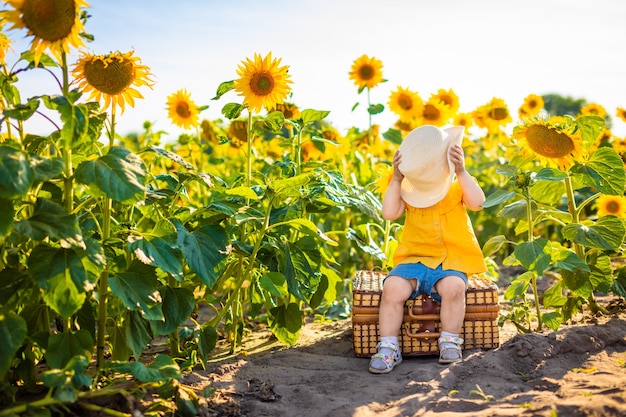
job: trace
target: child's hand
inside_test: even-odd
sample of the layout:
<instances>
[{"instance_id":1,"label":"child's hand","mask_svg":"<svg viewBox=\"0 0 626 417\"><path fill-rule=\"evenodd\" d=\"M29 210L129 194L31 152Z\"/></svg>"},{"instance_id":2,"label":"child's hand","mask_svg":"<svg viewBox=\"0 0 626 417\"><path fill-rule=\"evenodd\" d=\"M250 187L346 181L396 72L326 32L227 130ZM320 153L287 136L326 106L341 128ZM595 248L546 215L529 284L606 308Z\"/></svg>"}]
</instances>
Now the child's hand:
<instances>
[{"instance_id":1,"label":"child's hand","mask_svg":"<svg viewBox=\"0 0 626 417\"><path fill-rule=\"evenodd\" d=\"M449 148L449 157L451 161L455 167L455 172L457 175L461 173L465 170L464 153L462 147L458 145L455 145Z\"/></svg>"},{"instance_id":2,"label":"child's hand","mask_svg":"<svg viewBox=\"0 0 626 417\"><path fill-rule=\"evenodd\" d=\"M397 150L394 155L393 163L394 167L393 177L392 180L402 181L404 177L404 175L400 172L399 167L400 164L402 160L401 153Z\"/></svg>"}]
</instances>

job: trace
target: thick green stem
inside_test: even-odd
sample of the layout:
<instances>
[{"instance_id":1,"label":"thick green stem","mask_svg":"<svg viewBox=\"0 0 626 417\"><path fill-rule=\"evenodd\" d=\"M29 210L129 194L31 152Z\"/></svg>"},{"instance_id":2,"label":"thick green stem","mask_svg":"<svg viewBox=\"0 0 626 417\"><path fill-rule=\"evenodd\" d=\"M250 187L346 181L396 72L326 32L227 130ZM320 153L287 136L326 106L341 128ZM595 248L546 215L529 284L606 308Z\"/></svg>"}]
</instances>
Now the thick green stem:
<instances>
[{"instance_id":1,"label":"thick green stem","mask_svg":"<svg viewBox=\"0 0 626 417\"><path fill-rule=\"evenodd\" d=\"M527 218L528 226L528 241L531 242L534 240L534 221L532 215L532 199L528 190L528 188L525 188L523 193L526 201ZM534 273L531 279L531 284L533 292L533 295L537 318L537 332L540 332L542 328L542 317L540 307L539 297L537 285L537 277Z\"/></svg>"},{"instance_id":2,"label":"thick green stem","mask_svg":"<svg viewBox=\"0 0 626 417\"><path fill-rule=\"evenodd\" d=\"M104 355L107 313L108 283L109 270L107 265L101 273L98 286L99 302L98 311L97 334L97 346L96 367L99 369L104 365ZM102 212L102 241L105 242L109 239L111 231L110 228L111 223L112 199L108 198L103 201Z\"/></svg>"},{"instance_id":3,"label":"thick green stem","mask_svg":"<svg viewBox=\"0 0 626 417\"><path fill-rule=\"evenodd\" d=\"M248 111L247 135L247 159L246 182L246 186L250 187L252 182L252 113Z\"/></svg>"}]
</instances>

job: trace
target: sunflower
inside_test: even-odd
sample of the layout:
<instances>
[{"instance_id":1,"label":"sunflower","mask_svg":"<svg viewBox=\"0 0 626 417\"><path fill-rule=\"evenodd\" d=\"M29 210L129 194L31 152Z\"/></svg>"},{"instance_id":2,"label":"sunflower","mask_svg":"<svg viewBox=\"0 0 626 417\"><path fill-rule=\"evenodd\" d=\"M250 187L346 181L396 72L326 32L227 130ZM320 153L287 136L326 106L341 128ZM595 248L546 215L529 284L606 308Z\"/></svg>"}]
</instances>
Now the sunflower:
<instances>
[{"instance_id":1,"label":"sunflower","mask_svg":"<svg viewBox=\"0 0 626 417\"><path fill-rule=\"evenodd\" d=\"M0 20L0 65L2 66L6 66L6 56L11 47L10 48L11 41L5 34L1 32L2 28L2 24Z\"/></svg>"},{"instance_id":2,"label":"sunflower","mask_svg":"<svg viewBox=\"0 0 626 417\"><path fill-rule=\"evenodd\" d=\"M602 195L596 200L597 212L598 216L600 217L608 215L611 215L619 217L626 217L626 197L622 196L608 195Z\"/></svg>"},{"instance_id":3,"label":"sunflower","mask_svg":"<svg viewBox=\"0 0 626 417\"><path fill-rule=\"evenodd\" d=\"M465 127L466 132L473 124L473 119L470 113L456 113L453 119L453 125L457 126L461 126Z\"/></svg>"},{"instance_id":4,"label":"sunflower","mask_svg":"<svg viewBox=\"0 0 626 417\"><path fill-rule=\"evenodd\" d=\"M523 151L537 159L550 165L555 165L563 169L567 169L572 166L581 153L581 142L580 131L572 118L555 116L547 119L537 118L528 119L521 125L516 126L513 130L513 138L519 140L524 147Z\"/></svg>"},{"instance_id":5,"label":"sunflower","mask_svg":"<svg viewBox=\"0 0 626 417\"><path fill-rule=\"evenodd\" d=\"M449 109L451 113L455 113L459 110L460 104L459 98L455 92L451 89L447 90L443 89L439 89L434 95L436 97L446 105Z\"/></svg>"},{"instance_id":6,"label":"sunflower","mask_svg":"<svg viewBox=\"0 0 626 417\"><path fill-rule=\"evenodd\" d=\"M423 110L420 119L423 124L431 124L439 127L443 126L447 123L450 116L449 107L439 100L438 96L432 95L424 105Z\"/></svg>"},{"instance_id":7,"label":"sunflower","mask_svg":"<svg viewBox=\"0 0 626 417\"><path fill-rule=\"evenodd\" d=\"M417 120L407 121L403 121L399 119L394 123L394 127L399 130L400 130L402 135L404 136L411 131L418 127L418 125Z\"/></svg>"},{"instance_id":8,"label":"sunflower","mask_svg":"<svg viewBox=\"0 0 626 417\"><path fill-rule=\"evenodd\" d=\"M184 129L189 129L198 125L199 107L190 99L190 93L185 89L181 89L167 97L167 104L168 116L175 125L183 128Z\"/></svg>"},{"instance_id":9,"label":"sunflower","mask_svg":"<svg viewBox=\"0 0 626 417\"><path fill-rule=\"evenodd\" d=\"M286 119L292 120L296 120L300 118L300 110L295 104L291 103L284 102L282 103L278 103L273 107L268 109L269 112L280 111Z\"/></svg>"},{"instance_id":10,"label":"sunflower","mask_svg":"<svg viewBox=\"0 0 626 417\"><path fill-rule=\"evenodd\" d=\"M229 126L228 131L228 135L231 140L236 140L240 143L244 143L248 141L248 125L247 121L243 120L232 120Z\"/></svg>"},{"instance_id":11,"label":"sunflower","mask_svg":"<svg viewBox=\"0 0 626 417\"><path fill-rule=\"evenodd\" d=\"M622 121L626 122L626 109L621 107L618 107L616 110L616 116L620 118Z\"/></svg>"},{"instance_id":12,"label":"sunflower","mask_svg":"<svg viewBox=\"0 0 626 417\"><path fill-rule=\"evenodd\" d=\"M240 96L244 96L244 104L248 106L250 110L258 113L264 108L274 108L278 103L282 103L291 90L290 85L292 82L288 73L288 66L280 66L281 59L272 59L272 55L270 51L264 59L258 54L255 53L253 61L248 58L239 65L237 72L240 78L234 81L234 88Z\"/></svg>"},{"instance_id":13,"label":"sunflower","mask_svg":"<svg viewBox=\"0 0 626 417\"><path fill-rule=\"evenodd\" d=\"M382 77L382 69L383 65L381 61L371 56L371 58L364 54L354 61L350 72L349 73L350 78L361 91L366 88L371 89L384 81Z\"/></svg>"},{"instance_id":14,"label":"sunflower","mask_svg":"<svg viewBox=\"0 0 626 417\"><path fill-rule=\"evenodd\" d=\"M216 128L211 121L205 119L201 123L201 137L204 142L216 144L220 143L216 132Z\"/></svg>"},{"instance_id":15,"label":"sunflower","mask_svg":"<svg viewBox=\"0 0 626 417\"><path fill-rule=\"evenodd\" d=\"M589 103L581 108L580 113L582 115L589 115L598 116L604 118L607 114L606 110L602 105L595 103Z\"/></svg>"},{"instance_id":16,"label":"sunflower","mask_svg":"<svg viewBox=\"0 0 626 417\"><path fill-rule=\"evenodd\" d=\"M385 165L387 166L379 167L376 171L378 175L378 178L375 183L376 187L376 191L378 191L381 195L385 194L387 190L389 185L393 179L394 169L393 165Z\"/></svg>"},{"instance_id":17,"label":"sunflower","mask_svg":"<svg viewBox=\"0 0 626 417\"><path fill-rule=\"evenodd\" d=\"M63 52L68 55L71 46L78 48L85 45L79 33L84 32L84 26L80 18L81 13L80 9L90 5L84 0L4 0L14 9L4 11L3 15L7 22L13 23L10 29L27 29L27 36L33 36L30 51L34 53L34 62L37 66L41 56L47 48L61 62Z\"/></svg>"},{"instance_id":18,"label":"sunflower","mask_svg":"<svg viewBox=\"0 0 626 417\"><path fill-rule=\"evenodd\" d=\"M100 102L104 101L103 108L119 106L123 112L127 103L134 108L134 98L144 98L134 87L147 86L151 88L154 84L151 79L152 74L147 66L141 65L139 57L133 57L134 51L123 53L118 51L105 55L94 55L82 53L78 62L74 65L73 74L75 78L74 83L78 83L78 88L90 94L90 99Z\"/></svg>"},{"instance_id":19,"label":"sunflower","mask_svg":"<svg viewBox=\"0 0 626 417\"><path fill-rule=\"evenodd\" d=\"M398 86L396 90L391 93L388 104L391 111L398 115L401 121L410 122L422 114L424 105L421 99L417 93L405 88Z\"/></svg>"},{"instance_id":20,"label":"sunflower","mask_svg":"<svg viewBox=\"0 0 626 417\"><path fill-rule=\"evenodd\" d=\"M542 96L534 94L530 94L524 98L524 102L520 108L518 112L520 118L536 116L544 108L545 104Z\"/></svg>"}]
</instances>

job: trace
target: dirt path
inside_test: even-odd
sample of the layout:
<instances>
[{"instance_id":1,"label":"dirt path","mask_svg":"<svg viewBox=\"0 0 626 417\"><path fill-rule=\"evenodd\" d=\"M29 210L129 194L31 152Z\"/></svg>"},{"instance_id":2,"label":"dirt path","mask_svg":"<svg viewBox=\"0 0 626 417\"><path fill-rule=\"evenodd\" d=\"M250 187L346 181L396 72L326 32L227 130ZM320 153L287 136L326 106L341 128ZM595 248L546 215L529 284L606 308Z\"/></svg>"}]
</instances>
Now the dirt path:
<instances>
[{"instance_id":1,"label":"dirt path","mask_svg":"<svg viewBox=\"0 0 626 417\"><path fill-rule=\"evenodd\" d=\"M266 331L258 331L246 339L243 352L230 357L222 349L205 370L186 375L184 382L200 393L211 387L216 393L201 400L203 407L202 416L295 417L445 416L626 416L626 313L622 311L612 316L586 319L579 323L562 327L557 334L551 333L519 335L508 325L500 330L501 347L487 351L475 350L466 351L464 362L448 366L439 365L436 357L409 357L389 375L374 375L367 372L368 359L356 357L352 350L352 329L350 319L336 322L306 324L297 346L290 348L283 347Z\"/></svg>"}]
</instances>

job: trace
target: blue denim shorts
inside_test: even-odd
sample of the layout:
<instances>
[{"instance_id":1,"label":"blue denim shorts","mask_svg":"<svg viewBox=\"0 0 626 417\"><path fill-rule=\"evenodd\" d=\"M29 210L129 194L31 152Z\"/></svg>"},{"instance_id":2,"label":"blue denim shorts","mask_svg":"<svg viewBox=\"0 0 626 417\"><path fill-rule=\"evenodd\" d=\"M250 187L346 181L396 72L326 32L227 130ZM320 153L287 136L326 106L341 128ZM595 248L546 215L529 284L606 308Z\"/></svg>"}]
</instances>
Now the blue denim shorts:
<instances>
[{"instance_id":1,"label":"blue denim shorts","mask_svg":"<svg viewBox=\"0 0 626 417\"><path fill-rule=\"evenodd\" d=\"M416 279L417 283L416 288L408 299L414 299L421 294L426 294L438 302L441 303L441 298L434 288L435 284L441 279L447 276L459 276L465 283L466 289L468 284L468 279L466 274L462 272L454 270L443 270L441 264L434 270L420 263L408 263L406 264L399 264L390 271L386 276L399 276L406 279Z\"/></svg>"}]
</instances>

